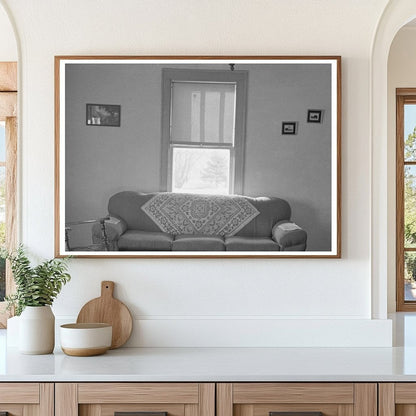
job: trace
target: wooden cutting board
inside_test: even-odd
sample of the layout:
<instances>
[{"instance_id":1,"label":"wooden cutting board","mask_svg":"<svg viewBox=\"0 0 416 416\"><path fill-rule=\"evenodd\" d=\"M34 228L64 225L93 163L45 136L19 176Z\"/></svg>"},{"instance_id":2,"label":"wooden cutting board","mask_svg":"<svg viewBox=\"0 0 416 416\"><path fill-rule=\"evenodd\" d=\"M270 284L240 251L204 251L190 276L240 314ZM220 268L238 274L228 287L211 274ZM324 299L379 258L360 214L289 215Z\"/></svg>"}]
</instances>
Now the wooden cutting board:
<instances>
[{"instance_id":1,"label":"wooden cutting board","mask_svg":"<svg viewBox=\"0 0 416 416\"><path fill-rule=\"evenodd\" d=\"M120 301L113 297L113 293L115 284L111 281L103 281L101 284L101 296L90 301L83 306L78 315L77 319L77 323L107 323L112 325L112 340L111 349L117 348L121 346L127 341L131 334L132 330L132 317L127 307Z\"/></svg>"}]
</instances>

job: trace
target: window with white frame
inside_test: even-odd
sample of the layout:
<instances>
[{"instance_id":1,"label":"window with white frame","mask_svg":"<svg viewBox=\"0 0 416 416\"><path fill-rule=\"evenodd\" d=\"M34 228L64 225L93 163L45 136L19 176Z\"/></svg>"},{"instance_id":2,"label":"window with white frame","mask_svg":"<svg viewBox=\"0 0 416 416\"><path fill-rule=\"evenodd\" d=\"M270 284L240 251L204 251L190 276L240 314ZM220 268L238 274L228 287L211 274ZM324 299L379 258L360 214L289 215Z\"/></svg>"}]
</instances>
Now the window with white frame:
<instances>
[{"instance_id":1,"label":"window with white frame","mask_svg":"<svg viewBox=\"0 0 416 416\"><path fill-rule=\"evenodd\" d=\"M246 102L247 71L237 71L184 69L164 69L163 74L163 110L162 188L171 192L210 194L241 194L243 185L244 137Z\"/></svg>"}]
</instances>

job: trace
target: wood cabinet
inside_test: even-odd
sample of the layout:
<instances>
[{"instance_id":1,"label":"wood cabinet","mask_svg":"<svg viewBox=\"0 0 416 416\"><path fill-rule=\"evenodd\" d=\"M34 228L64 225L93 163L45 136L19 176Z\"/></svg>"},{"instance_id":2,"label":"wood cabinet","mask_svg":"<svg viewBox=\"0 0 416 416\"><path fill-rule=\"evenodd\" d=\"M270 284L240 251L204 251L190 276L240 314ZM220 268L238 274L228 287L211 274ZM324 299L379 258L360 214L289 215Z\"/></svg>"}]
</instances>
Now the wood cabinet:
<instances>
[{"instance_id":1,"label":"wood cabinet","mask_svg":"<svg viewBox=\"0 0 416 416\"><path fill-rule=\"evenodd\" d=\"M51 383L0 383L0 415L15 416L54 416L54 385Z\"/></svg>"},{"instance_id":2,"label":"wood cabinet","mask_svg":"<svg viewBox=\"0 0 416 416\"><path fill-rule=\"evenodd\" d=\"M125 412L132 416L136 412L148 412L155 413L165 412L169 416L215 416L215 383L56 383L55 388L55 416L113 416L118 412ZM147 416L145 413L140 416Z\"/></svg>"},{"instance_id":3,"label":"wood cabinet","mask_svg":"<svg viewBox=\"0 0 416 416\"><path fill-rule=\"evenodd\" d=\"M163 416L284 416L384 416L416 416L416 382L404 383L345 383L339 382L317 383L260 383L138 383L134 382L108 383L0 383L0 415L17 416L112 416L116 415Z\"/></svg>"},{"instance_id":4,"label":"wood cabinet","mask_svg":"<svg viewBox=\"0 0 416 416\"><path fill-rule=\"evenodd\" d=\"M286 415L301 416L303 411L305 415L318 416L320 411L323 416L377 416L377 383L218 383L217 388L216 402L217 408L217 416L273 416L273 412L282 412Z\"/></svg>"},{"instance_id":5,"label":"wood cabinet","mask_svg":"<svg viewBox=\"0 0 416 416\"><path fill-rule=\"evenodd\" d=\"M416 416L416 382L411 383L379 383L379 416Z\"/></svg>"}]
</instances>

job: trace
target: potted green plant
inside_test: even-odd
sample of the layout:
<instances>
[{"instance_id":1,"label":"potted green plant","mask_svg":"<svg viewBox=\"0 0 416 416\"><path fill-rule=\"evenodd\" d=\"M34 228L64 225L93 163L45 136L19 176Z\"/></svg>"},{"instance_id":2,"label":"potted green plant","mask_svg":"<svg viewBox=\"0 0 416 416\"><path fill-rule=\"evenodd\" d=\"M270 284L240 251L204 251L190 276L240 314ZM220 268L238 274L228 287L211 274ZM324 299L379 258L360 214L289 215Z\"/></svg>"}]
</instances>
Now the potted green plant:
<instances>
[{"instance_id":1,"label":"potted green plant","mask_svg":"<svg viewBox=\"0 0 416 416\"><path fill-rule=\"evenodd\" d=\"M19 316L19 351L27 354L44 354L51 353L54 348L55 319L51 307L53 302L63 287L70 279L68 268L67 258L47 260L33 267L23 246L19 246L15 251L4 253L5 257L10 261L11 268L16 286L16 292L5 297L9 310L13 309L15 315Z\"/></svg>"}]
</instances>

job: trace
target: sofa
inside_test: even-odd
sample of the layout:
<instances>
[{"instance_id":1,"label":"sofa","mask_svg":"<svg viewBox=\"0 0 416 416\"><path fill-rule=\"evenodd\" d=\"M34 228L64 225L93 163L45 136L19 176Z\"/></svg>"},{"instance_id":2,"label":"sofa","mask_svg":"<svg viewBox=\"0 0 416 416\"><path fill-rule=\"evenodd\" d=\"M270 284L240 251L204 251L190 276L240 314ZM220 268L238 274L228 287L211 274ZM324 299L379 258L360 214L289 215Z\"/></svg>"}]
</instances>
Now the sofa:
<instances>
[{"instance_id":1,"label":"sofa","mask_svg":"<svg viewBox=\"0 0 416 416\"><path fill-rule=\"evenodd\" d=\"M109 220L105 221L105 234L98 223L93 228L93 244L100 244L105 237L108 250L115 251L306 251L307 232L291 221L291 209L287 201L274 197L260 197L256 198L232 195L203 195L162 192L150 193L143 193L131 191L122 191L110 197L108 205Z\"/></svg>"}]
</instances>

